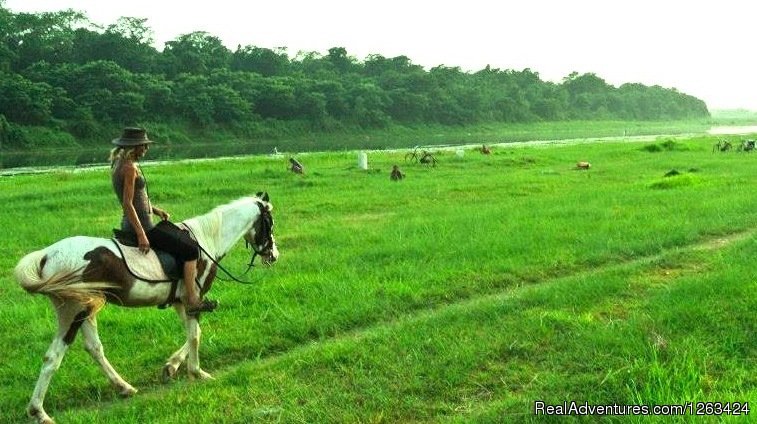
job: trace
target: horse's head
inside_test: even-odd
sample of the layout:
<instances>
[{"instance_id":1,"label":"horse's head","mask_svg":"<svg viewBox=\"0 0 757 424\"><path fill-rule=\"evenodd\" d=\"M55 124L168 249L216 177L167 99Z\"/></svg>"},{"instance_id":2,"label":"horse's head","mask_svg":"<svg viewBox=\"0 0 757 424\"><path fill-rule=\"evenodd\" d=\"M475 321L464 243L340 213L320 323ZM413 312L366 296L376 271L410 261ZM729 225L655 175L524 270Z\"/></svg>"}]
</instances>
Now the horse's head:
<instances>
[{"instance_id":1,"label":"horse's head","mask_svg":"<svg viewBox=\"0 0 757 424\"><path fill-rule=\"evenodd\" d=\"M250 229L244 236L245 241L252 246L254 253L260 256L264 264L271 264L277 261L279 255L274 236L274 221L271 213L273 206L269 201L269 197L267 193L261 192L256 195L258 199L257 204L260 210L260 212Z\"/></svg>"}]
</instances>

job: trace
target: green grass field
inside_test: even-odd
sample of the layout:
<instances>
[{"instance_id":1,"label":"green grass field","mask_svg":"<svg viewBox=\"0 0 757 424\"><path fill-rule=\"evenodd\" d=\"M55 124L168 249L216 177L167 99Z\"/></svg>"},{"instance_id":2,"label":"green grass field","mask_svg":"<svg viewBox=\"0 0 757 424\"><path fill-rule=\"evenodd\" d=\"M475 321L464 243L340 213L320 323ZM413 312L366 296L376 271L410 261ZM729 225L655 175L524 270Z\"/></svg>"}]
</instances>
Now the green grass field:
<instances>
[{"instance_id":1,"label":"green grass field","mask_svg":"<svg viewBox=\"0 0 757 424\"><path fill-rule=\"evenodd\" d=\"M745 402L757 409L757 295L757 209L754 202L757 153L711 153L713 138L704 137L637 143L602 143L556 146L495 147L490 157L469 149L461 159L448 151L437 152L437 168L404 162L404 151L369 153L370 171L358 170L356 153L300 154L307 173L301 176L287 172L286 157L256 157L145 166L153 200L179 220L203 213L215 206L265 189L271 195L281 258L273 268L253 270L254 286L218 281L210 295L222 303L217 312L203 316L202 364L217 380L191 384L181 369L178 380L165 386L159 379L164 360L183 343L184 331L173 311L108 307L99 315L100 334L110 363L140 392L130 399L120 399L77 339L53 380L45 402L46 410L61 423L230 423L563 422L565 417L534 416L534 402L639 405L682 404L686 402ZM12 280L12 270L20 256L74 234L107 237L121 215L105 169L1 178L0 318L3 359L0 369L0 422L25 422L24 412L56 324L48 299L27 294ZM668 417L594 416L584 421L627 422L747 422L757 411L746 416ZM240 243L222 264L241 273L248 255ZM408 176L402 182L389 181L390 166L397 163ZM577 161L590 161L590 171L575 170Z\"/></svg>"}]
</instances>

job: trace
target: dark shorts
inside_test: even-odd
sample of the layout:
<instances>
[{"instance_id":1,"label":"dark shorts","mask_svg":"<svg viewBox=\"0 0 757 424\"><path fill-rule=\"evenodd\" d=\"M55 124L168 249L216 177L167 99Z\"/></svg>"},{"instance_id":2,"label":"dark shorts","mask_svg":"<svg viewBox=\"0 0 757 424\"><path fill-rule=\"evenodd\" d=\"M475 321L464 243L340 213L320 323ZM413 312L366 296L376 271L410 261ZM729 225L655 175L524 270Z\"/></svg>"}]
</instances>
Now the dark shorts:
<instances>
[{"instance_id":1,"label":"dark shorts","mask_svg":"<svg viewBox=\"0 0 757 424\"><path fill-rule=\"evenodd\" d=\"M172 223L167 221L160 221L150 230L146 234L152 248L170 253L182 262L192 261L198 259L199 255L199 250L198 245L190 236L188 232L181 229Z\"/></svg>"}]
</instances>

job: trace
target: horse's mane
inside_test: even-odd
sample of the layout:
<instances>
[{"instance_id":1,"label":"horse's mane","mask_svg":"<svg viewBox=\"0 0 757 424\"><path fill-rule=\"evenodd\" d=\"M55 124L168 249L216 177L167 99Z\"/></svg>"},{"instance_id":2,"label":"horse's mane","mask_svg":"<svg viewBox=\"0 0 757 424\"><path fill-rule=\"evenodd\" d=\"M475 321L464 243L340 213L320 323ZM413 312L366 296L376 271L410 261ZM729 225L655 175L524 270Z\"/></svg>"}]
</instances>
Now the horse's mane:
<instances>
[{"instance_id":1,"label":"horse's mane","mask_svg":"<svg viewBox=\"0 0 757 424\"><path fill-rule=\"evenodd\" d=\"M207 213L202 215L197 216L184 221L186 225L190 226L195 235L199 240L203 240L207 243L212 240L216 240L222 226L224 214L228 211L237 209L244 204L248 204L257 201L257 197L242 197L226 204L217 206Z\"/></svg>"}]
</instances>

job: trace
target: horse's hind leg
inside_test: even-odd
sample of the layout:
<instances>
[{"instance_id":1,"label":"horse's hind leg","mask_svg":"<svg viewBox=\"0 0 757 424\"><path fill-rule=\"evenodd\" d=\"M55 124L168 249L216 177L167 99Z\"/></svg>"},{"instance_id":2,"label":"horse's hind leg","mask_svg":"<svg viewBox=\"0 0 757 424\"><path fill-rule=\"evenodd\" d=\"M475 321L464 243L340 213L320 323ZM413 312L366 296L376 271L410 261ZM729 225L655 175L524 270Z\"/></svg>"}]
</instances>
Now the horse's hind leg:
<instances>
[{"instance_id":1,"label":"horse's hind leg","mask_svg":"<svg viewBox=\"0 0 757 424\"><path fill-rule=\"evenodd\" d=\"M45 355L40 374L30 401L27 408L27 414L39 423L49 424L55 422L46 413L43 406L44 399L53 375L57 371L68 348L75 338L76 333L86 319L90 312L86 307L73 302L53 301L55 306L58 319L58 330Z\"/></svg>"},{"instance_id":2,"label":"horse's hind leg","mask_svg":"<svg viewBox=\"0 0 757 424\"><path fill-rule=\"evenodd\" d=\"M130 396L138 391L122 378L109 362L104 353L103 346L100 340L97 327L96 315L92 315L82 323L82 332L84 339L85 348L99 365L112 384L118 388L121 396Z\"/></svg>"}]
</instances>

